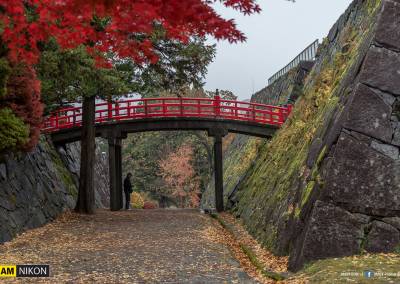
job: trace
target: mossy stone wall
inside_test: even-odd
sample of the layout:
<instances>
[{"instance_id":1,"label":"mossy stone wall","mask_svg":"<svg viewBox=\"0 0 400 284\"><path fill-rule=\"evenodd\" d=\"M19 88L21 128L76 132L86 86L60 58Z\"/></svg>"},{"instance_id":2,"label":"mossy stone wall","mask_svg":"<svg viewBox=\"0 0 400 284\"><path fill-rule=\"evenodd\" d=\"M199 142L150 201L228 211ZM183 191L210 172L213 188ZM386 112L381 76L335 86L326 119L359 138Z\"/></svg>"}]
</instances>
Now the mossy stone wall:
<instances>
[{"instance_id":1,"label":"mossy stone wall","mask_svg":"<svg viewBox=\"0 0 400 284\"><path fill-rule=\"evenodd\" d=\"M400 124L396 112L400 103L400 44L398 28L400 24L400 5L398 1L382 0L355 0L332 28L319 50L319 56L310 74L306 79L292 114L287 122L271 141L260 144L256 158L229 198L235 201L232 210L243 221L250 233L257 237L262 244L277 254L290 255L290 270L297 270L306 263L317 259L355 254L365 251L373 252L394 250L400 242L399 229L396 225L400 216L400 162L399 158Z\"/></svg>"}]
</instances>

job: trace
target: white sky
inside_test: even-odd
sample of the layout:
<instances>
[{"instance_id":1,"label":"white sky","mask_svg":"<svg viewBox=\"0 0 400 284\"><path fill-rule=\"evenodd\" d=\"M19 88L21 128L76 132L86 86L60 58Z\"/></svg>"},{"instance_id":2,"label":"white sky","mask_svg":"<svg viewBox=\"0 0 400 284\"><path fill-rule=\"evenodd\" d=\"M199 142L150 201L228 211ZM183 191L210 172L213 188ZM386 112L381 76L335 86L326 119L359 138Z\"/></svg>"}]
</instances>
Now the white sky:
<instances>
[{"instance_id":1,"label":"white sky","mask_svg":"<svg viewBox=\"0 0 400 284\"><path fill-rule=\"evenodd\" d=\"M241 99L248 99L254 91L258 91L267 85L268 78L288 63L307 46L316 39L321 39L327 35L331 27L350 4L352 0L297 0L295 3L283 0L259 0L262 10L261 14L249 16L243 16L236 12L227 9L218 5L216 10L226 18L234 18L240 30L247 35L247 43L230 44L226 41L217 43L217 54L215 60L209 67L205 88L209 90L222 89L231 90ZM215 43L214 39L209 41Z\"/></svg>"}]
</instances>

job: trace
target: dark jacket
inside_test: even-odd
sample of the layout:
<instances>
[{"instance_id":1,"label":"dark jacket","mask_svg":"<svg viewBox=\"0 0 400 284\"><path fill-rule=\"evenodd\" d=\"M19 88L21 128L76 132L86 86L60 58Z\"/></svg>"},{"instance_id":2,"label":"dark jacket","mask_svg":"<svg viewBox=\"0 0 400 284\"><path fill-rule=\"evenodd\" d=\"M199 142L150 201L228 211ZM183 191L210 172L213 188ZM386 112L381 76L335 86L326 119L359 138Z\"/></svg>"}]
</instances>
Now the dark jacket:
<instances>
[{"instance_id":1,"label":"dark jacket","mask_svg":"<svg viewBox=\"0 0 400 284\"><path fill-rule=\"evenodd\" d=\"M133 191L131 182L129 178L127 176L124 181L124 192L127 193L132 193Z\"/></svg>"}]
</instances>

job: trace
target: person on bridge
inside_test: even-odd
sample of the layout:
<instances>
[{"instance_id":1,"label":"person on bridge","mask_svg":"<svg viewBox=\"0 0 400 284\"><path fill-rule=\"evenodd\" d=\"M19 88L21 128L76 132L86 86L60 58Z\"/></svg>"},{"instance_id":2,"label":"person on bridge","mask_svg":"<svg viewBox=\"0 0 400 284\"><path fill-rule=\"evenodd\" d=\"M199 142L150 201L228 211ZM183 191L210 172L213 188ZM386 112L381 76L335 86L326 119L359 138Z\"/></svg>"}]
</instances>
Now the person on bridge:
<instances>
[{"instance_id":1,"label":"person on bridge","mask_svg":"<svg viewBox=\"0 0 400 284\"><path fill-rule=\"evenodd\" d=\"M125 209L128 210L130 209L130 196L133 191L131 181L130 179L132 176L131 172L130 174L129 172L124 180L124 188L126 204L125 205Z\"/></svg>"}]
</instances>

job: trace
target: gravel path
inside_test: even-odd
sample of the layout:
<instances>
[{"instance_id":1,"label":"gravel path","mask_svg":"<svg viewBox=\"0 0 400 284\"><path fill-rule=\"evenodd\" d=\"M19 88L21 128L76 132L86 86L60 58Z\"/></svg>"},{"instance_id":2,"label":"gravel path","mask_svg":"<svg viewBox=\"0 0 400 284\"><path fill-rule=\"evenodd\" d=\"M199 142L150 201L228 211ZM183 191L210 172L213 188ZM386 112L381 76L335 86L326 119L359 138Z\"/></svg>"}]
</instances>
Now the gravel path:
<instances>
[{"instance_id":1,"label":"gravel path","mask_svg":"<svg viewBox=\"0 0 400 284\"><path fill-rule=\"evenodd\" d=\"M92 216L67 214L58 220L41 228L24 233L13 241L0 246L0 259L3 264L49 264L52 278L37 280L52 283L208 283L254 283L239 265L225 245L221 243L219 233L220 229L214 220L193 210L163 210L136 210L120 212L101 210ZM33 279L28 280L31 284Z\"/></svg>"}]
</instances>

